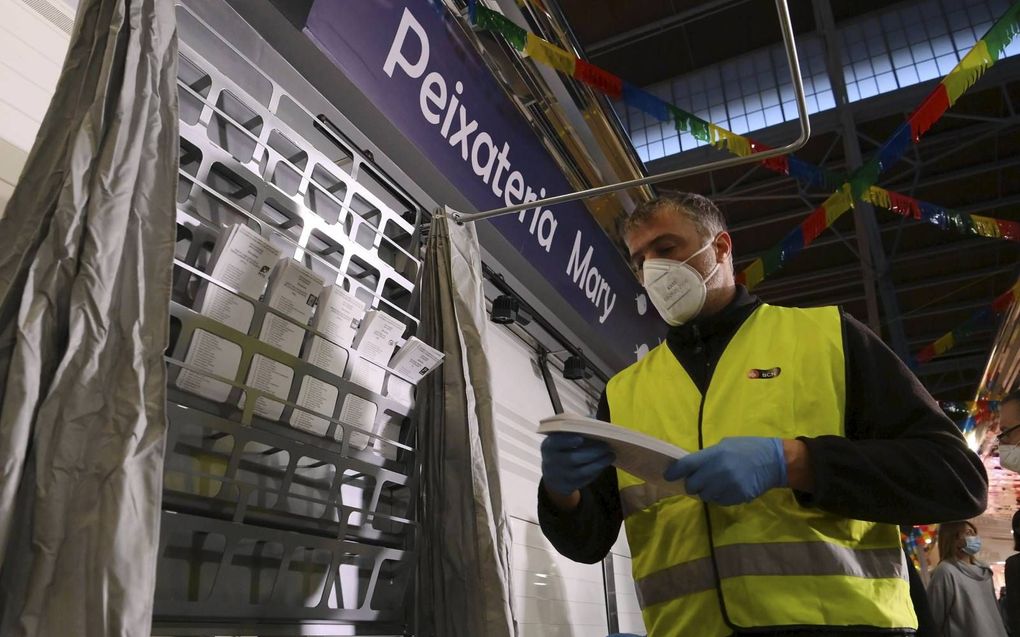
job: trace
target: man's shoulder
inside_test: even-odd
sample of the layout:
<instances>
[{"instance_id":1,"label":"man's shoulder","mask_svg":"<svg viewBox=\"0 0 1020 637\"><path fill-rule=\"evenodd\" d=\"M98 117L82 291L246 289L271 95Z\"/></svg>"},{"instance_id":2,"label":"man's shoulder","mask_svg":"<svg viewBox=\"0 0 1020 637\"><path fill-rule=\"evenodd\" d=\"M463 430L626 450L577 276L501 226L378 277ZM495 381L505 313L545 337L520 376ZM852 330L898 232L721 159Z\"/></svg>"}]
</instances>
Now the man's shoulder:
<instances>
[{"instance_id":1,"label":"man's shoulder","mask_svg":"<svg viewBox=\"0 0 1020 637\"><path fill-rule=\"evenodd\" d=\"M651 364L659 357L669 352L667 343L663 341L638 360L619 371L612 376L607 384L611 384L615 382L619 382L624 379L635 374L646 366Z\"/></svg>"}]
</instances>

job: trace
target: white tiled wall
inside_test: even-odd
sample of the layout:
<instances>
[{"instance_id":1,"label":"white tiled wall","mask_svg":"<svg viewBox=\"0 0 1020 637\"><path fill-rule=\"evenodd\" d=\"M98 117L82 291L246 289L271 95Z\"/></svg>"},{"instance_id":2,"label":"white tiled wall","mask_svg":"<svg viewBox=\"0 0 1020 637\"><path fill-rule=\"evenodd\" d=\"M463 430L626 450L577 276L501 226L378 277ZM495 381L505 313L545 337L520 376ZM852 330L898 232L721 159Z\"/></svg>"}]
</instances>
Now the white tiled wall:
<instances>
[{"instance_id":1,"label":"white tiled wall","mask_svg":"<svg viewBox=\"0 0 1020 637\"><path fill-rule=\"evenodd\" d=\"M622 528L618 539L611 551L613 566L619 628L620 632L644 635L646 633L636 595L632 576L630 551L625 534ZM597 399L583 391L577 383L563 378L558 370L554 370L554 378L564 411L594 416L597 408Z\"/></svg>"},{"instance_id":2,"label":"white tiled wall","mask_svg":"<svg viewBox=\"0 0 1020 637\"><path fill-rule=\"evenodd\" d=\"M615 581L615 587L619 627L619 631L644 635L646 631L641 614L632 576L631 554L626 538L626 534L622 531L611 552Z\"/></svg>"},{"instance_id":3,"label":"white tiled wall","mask_svg":"<svg viewBox=\"0 0 1020 637\"><path fill-rule=\"evenodd\" d=\"M0 113L0 211L8 199L37 133L55 88L69 41L69 33L65 30L73 17L73 10L62 1L31 0L31 4L42 10L34 9L27 0L0 0ZM58 27L53 18L63 26Z\"/></svg>"},{"instance_id":4,"label":"white tiled wall","mask_svg":"<svg viewBox=\"0 0 1020 637\"><path fill-rule=\"evenodd\" d=\"M552 405L532 350L506 329L491 324L487 333L486 350L492 363L493 387L500 454L500 470L504 501L509 515L513 540L511 557L513 572L513 592L521 637L603 637L608 631L601 566L575 563L557 553L544 537L537 522L536 495L541 472L539 447L541 439L534 431L539 420L553 413ZM567 399L579 405L584 400L573 394Z\"/></svg>"}]
</instances>

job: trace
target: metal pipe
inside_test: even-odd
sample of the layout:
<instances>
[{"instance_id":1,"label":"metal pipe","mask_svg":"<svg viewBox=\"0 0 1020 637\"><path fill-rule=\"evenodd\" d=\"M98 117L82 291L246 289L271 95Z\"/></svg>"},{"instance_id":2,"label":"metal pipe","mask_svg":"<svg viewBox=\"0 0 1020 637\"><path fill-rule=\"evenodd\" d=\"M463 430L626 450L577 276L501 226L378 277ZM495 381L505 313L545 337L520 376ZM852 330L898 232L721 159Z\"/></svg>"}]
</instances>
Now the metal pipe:
<instances>
[{"instance_id":1,"label":"metal pipe","mask_svg":"<svg viewBox=\"0 0 1020 637\"><path fill-rule=\"evenodd\" d=\"M710 171L728 168L791 153L801 148L810 139L810 124L803 84L787 0L775 0L788 61L794 86L800 125L800 135L791 144L742 157L732 157L700 166L689 167L650 176L528 202L482 212L466 213L444 206L444 213L459 225L539 207L569 202Z\"/></svg>"}]
</instances>

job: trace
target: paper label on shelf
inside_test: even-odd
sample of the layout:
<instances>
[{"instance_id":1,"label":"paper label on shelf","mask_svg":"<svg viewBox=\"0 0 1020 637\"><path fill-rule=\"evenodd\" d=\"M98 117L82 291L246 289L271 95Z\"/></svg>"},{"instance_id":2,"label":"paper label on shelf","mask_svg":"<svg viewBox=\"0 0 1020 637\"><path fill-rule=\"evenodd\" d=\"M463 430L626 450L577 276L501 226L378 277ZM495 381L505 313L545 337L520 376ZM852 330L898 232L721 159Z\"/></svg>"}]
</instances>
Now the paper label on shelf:
<instances>
[{"instance_id":1,"label":"paper label on shelf","mask_svg":"<svg viewBox=\"0 0 1020 637\"><path fill-rule=\"evenodd\" d=\"M350 381L377 394L382 394L386 376L386 370L371 362L362 359L358 359L354 361L350 377Z\"/></svg>"},{"instance_id":2,"label":"paper label on shelf","mask_svg":"<svg viewBox=\"0 0 1020 637\"><path fill-rule=\"evenodd\" d=\"M337 388L312 376L304 376L296 403L302 406L321 414L332 417L335 409L339 393ZM326 436L331 422L326 418L318 417L304 411L294 410L290 419L291 425L302 430L321 436Z\"/></svg>"},{"instance_id":3,"label":"paper label on shelf","mask_svg":"<svg viewBox=\"0 0 1020 637\"><path fill-rule=\"evenodd\" d=\"M289 393L294 374L293 370L289 366L256 353L253 357L246 384L254 388L262 390L282 400L286 400ZM278 420L282 414L284 404L264 397L260 397L256 399L254 411L258 415L271 420ZM244 396L238 405L244 408Z\"/></svg>"},{"instance_id":4,"label":"paper label on shelf","mask_svg":"<svg viewBox=\"0 0 1020 637\"><path fill-rule=\"evenodd\" d=\"M442 353L426 344L412 335L393 357L388 366L402 376L416 383L440 364L444 357Z\"/></svg>"},{"instance_id":5,"label":"paper label on shelf","mask_svg":"<svg viewBox=\"0 0 1020 637\"><path fill-rule=\"evenodd\" d=\"M345 398L339 419L344 424L370 433L373 432L378 406L374 403L349 393ZM366 448L370 438L353 430L350 436L350 446L361 450Z\"/></svg>"},{"instance_id":6,"label":"paper label on shelf","mask_svg":"<svg viewBox=\"0 0 1020 637\"><path fill-rule=\"evenodd\" d=\"M269 273L279 257L280 251L255 232L242 225L234 225L214 252L210 268L210 276L252 298L259 298L265 288ZM197 311L239 331L247 333L255 310L250 302L214 284L204 282L195 303Z\"/></svg>"},{"instance_id":7,"label":"paper label on shelf","mask_svg":"<svg viewBox=\"0 0 1020 637\"><path fill-rule=\"evenodd\" d=\"M195 331L184 362L214 375L232 379L236 377L242 354L242 346L200 329ZM221 402L226 401L232 386L199 373L182 368L176 380L176 385L182 389L209 399Z\"/></svg>"},{"instance_id":8,"label":"paper label on shelf","mask_svg":"<svg viewBox=\"0 0 1020 637\"><path fill-rule=\"evenodd\" d=\"M362 357L385 367L392 356L398 340L404 332L405 325L395 318L379 310L369 310L360 326L354 343L354 347Z\"/></svg>"},{"instance_id":9,"label":"paper label on shelf","mask_svg":"<svg viewBox=\"0 0 1020 637\"><path fill-rule=\"evenodd\" d=\"M284 313L300 325L296 325L275 314L267 313L264 320L260 334L260 339L292 355L298 355L306 332L302 326L307 324L318 298L322 291L323 279L292 259L282 260L273 275L266 298L266 303L274 309Z\"/></svg>"},{"instance_id":10,"label":"paper label on shelf","mask_svg":"<svg viewBox=\"0 0 1020 637\"><path fill-rule=\"evenodd\" d=\"M364 316L366 308L365 303L337 285L324 288L313 323L313 327L337 344L348 347L352 344L357 333L357 327Z\"/></svg>"},{"instance_id":11,"label":"paper label on shelf","mask_svg":"<svg viewBox=\"0 0 1020 637\"><path fill-rule=\"evenodd\" d=\"M347 350L318 336L313 336L306 357L308 362L339 377L343 377L348 362L349 354Z\"/></svg>"}]
</instances>

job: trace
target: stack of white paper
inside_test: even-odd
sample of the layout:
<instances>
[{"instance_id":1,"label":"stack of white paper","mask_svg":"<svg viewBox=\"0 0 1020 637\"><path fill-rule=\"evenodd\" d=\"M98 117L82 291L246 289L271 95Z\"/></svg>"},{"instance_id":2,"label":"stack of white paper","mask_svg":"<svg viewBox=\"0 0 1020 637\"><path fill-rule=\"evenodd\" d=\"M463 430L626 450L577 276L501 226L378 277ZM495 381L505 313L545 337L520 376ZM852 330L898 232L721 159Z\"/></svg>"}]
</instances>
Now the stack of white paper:
<instances>
[{"instance_id":1,"label":"stack of white paper","mask_svg":"<svg viewBox=\"0 0 1020 637\"><path fill-rule=\"evenodd\" d=\"M362 321L354 342L354 347L363 358L383 366L387 365L393 355L395 348L405 329L404 323L380 310L369 310Z\"/></svg>"},{"instance_id":2,"label":"stack of white paper","mask_svg":"<svg viewBox=\"0 0 1020 637\"><path fill-rule=\"evenodd\" d=\"M407 341L397 352L390 361L389 367L405 378L412 380L416 384L422 378L437 367L444 358L444 354L427 345L416 337L412 336Z\"/></svg>"},{"instance_id":3,"label":"stack of white paper","mask_svg":"<svg viewBox=\"0 0 1020 637\"><path fill-rule=\"evenodd\" d=\"M329 340L313 335L304 358L309 362L340 377L344 375L348 360L348 353L345 347L350 346L357 332L357 326L365 312L365 304L339 286L334 285L325 288L319 300L312 327L326 336ZM339 391L337 387L313 377L305 376L296 403L321 414L332 416L336 407ZM330 421L296 409L290 418L291 426L322 436L327 433Z\"/></svg>"},{"instance_id":4,"label":"stack of white paper","mask_svg":"<svg viewBox=\"0 0 1020 637\"><path fill-rule=\"evenodd\" d=\"M210 276L252 298L258 298L262 295L270 271L279 258L280 251L254 231L244 225L234 225L217 245L210 261ZM195 331L184 362L211 374L229 378L235 378L242 353L241 346L202 330ZM208 282L202 286L195 304L196 311L242 332L249 331L255 307L250 302ZM220 402L227 400L232 385L209 378L201 373L182 370L176 380L177 387Z\"/></svg>"},{"instance_id":5,"label":"stack of white paper","mask_svg":"<svg viewBox=\"0 0 1020 637\"><path fill-rule=\"evenodd\" d=\"M373 402L352 394L347 394L341 409L340 419L343 424L352 427L371 433L375 433L376 418L378 411L378 405ZM364 359L356 359L351 370L350 381L374 393L382 395L386 374L386 369ZM362 434L355 432L350 435L350 445L358 449L365 449L370 439Z\"/></svg>"},{"instance_id":6,"label":"stack of white paper","mask_svg":"<svg viewBox=\"0 0 1020 637\"><path fill-rule=\"evenodd\" d=\"M588 438L600 440L608 444L615 455L615 466L655 487L661 495L685 494L682 481L671 482L664 479L663 474L672 462L689 454L685 450L657 438L606 422L574 414L564 413L541 420L536 433L547 435L554 432L576 433Z\"/></svg>"},{"instance_id":7,"label":"stack of white paper","mask_svg":"<svg viewBox=\"0 0 1020 637\"><path fill-rule=\"evenodd\" d=\"M270 307L283 313L294 320L298 325L272 313L266 314L259 336L260 340L292 355L298 355L305 332L304 328L299 326L308 323L323 287L323 279L296 261L288 258L280 261L272 275L265 301ZM293 379L294 371L291 367L257 353L253 358L246 383L250 386L267 392L274 396L286 401ZM284 407L282 403L261 397L256 399L255 413L263 417L275 420L280 418Z\"/></svg>"}]
</instances>

